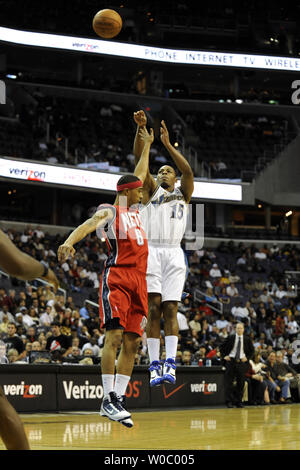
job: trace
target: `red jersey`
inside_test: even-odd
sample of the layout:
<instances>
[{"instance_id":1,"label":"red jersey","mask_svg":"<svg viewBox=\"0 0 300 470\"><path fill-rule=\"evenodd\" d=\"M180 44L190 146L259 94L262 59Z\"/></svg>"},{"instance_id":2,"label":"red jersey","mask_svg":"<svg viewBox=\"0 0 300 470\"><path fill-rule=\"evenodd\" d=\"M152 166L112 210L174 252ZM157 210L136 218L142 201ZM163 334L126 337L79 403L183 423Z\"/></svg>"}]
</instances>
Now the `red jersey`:
<instances>
[{"instance_id":1,"label":"red jersey","mask_svg":"<svg viewBox=\"0 0 300 470\"><path fill-rule=\"evenodd\" d=\"M142 273L146 273L147 269L148 249L148 242L142 224L139 212L138 210L132 209L126 207L116 206L106 204L99 206L97 210L108 208L112 210L114 214L113 220L104 228L103 233L108 248L109 254L105 264L105 268L116 267L131 267Z\"/></svg>"}]
</instances>

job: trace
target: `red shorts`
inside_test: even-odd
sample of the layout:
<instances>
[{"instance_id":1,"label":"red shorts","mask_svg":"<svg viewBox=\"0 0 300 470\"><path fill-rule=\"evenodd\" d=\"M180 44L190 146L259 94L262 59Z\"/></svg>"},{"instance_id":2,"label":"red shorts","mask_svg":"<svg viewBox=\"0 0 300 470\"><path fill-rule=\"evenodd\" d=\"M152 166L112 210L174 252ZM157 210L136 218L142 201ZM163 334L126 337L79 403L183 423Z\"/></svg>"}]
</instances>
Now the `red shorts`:
<instances>
[{"instance_id":1,"label":"red shorts","mask_svg":"<svg viewBox=\"0 0 300 470\"><path fill-rule=\"evenodd\" d=\"M148 311L148 301L146 275L137 271L133 268L129 268L111 267L104 270L101 276L100 285L99 311L101 320L101 327L104 328L114 319L119 319L119 323L125 332L132 332L142 336L143 332L145 328Z\"/></svg>"}]
</instances>

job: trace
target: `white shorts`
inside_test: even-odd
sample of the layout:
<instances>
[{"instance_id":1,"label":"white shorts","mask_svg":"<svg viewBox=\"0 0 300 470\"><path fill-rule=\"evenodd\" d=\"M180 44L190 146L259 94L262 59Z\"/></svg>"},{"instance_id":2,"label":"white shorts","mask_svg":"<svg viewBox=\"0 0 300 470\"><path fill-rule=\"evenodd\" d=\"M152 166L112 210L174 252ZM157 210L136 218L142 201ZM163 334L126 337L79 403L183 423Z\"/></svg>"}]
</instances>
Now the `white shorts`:
<instances>
[{"instance_id":1,"label":"white shorts","mask_svg":"<svg viewBox=\"0 0 300 470\"><path fill-rule=\"evenodd\" d=\"M156 293L161 294L162 302L169 301L180 301L181 299L186 277L187 267L185 261L184 253L181 247L156 247L149 245L148 263L147 272L147 289L148 293Z\"/></svg>"}]
</instances>

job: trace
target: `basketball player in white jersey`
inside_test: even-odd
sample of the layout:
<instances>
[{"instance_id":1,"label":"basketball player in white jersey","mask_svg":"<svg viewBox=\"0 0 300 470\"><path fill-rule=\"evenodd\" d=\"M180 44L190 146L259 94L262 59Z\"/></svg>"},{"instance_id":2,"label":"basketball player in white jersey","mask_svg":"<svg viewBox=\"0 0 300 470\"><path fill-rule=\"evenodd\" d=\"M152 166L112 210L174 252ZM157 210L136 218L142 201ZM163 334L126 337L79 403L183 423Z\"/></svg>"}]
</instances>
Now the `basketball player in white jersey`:
<instances>
[{"instance_id":1,"label":"basketball player in white jersey","mask_svg":"<svg viewBox=\"0 0 300 470\"><path fill-rule=\"evenodd\" d=\"M178 150L170 143L168 131L164 121L161 121L160 139L174 162L181 175L181 183L179 187L175 187L177 179L176 172L170 165L163 165L158 171L157 180L148 172L143 188L143 207L141 214L148 240L149 249L147 275L147 283L149 310L148 315L148 322L146 330L148 351L150 360L150 386L159 385L164 382L175 383L176 379L176 359L178 339L178 324L177 317L178 303L181 299L186 277L186 266L184 253L180 245L185 231L189 204L194 188L194 179L193 172L188 162ZM137 125L137 131L134 143L134 152L137 165L143 146L139 136L139 129L147 126L147 119L144 111L134 112L134 119ZM166 356L164 363L160 362L160 326L161 316L163 316L164 324Z\"/></svg>"}]
</instances>

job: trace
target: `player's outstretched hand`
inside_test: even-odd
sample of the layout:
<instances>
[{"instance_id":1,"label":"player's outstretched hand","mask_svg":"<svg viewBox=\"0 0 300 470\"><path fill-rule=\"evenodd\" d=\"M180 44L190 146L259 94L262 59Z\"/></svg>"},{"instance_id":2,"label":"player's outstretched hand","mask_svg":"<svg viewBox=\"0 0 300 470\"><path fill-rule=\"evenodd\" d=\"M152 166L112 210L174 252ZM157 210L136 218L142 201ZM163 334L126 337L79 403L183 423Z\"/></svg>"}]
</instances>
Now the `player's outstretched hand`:
<instances>
[{"instance_id":1,"label":"player's outstretched hand","mask_svg":"<svg viewBox=\"0 0 300 470\"><path fill-rule=\"evenodd\" d=\"M145 127L147 124L147 118L143 110L140 110L134 113L134 120L136 124L140 127Z\"/></svg>"},{"instance_id":2,"label":"player's outstretched hand","mask_svg":"<svg viewBox=\"0 0 300 470\"><path fill-rule=\"evenodd\" d=\"M154 139L154 133L153 128L150 129L150 133L149 134L146 127L142 127L144 128L140 128L139 133L140 138L143 140L145 146L146 143L150 143L150 145L153 143Z\"/></svg>"},{"instance_id":3,"label":"player's outstretched hand","mask_svg":"<svg viewBox=\"0 0 300 470\"><path fill-rule=\"evenodd\" d=\"M169 135L169 133L164 120L162 120L161 123L160 132L160 136L161 142L162 142L164 146L166 146L170 144Z\"/></svg>"},{"instance_id":4,"label":"player's outstretched hand","mask_svg":"<svg viewBox=\"0 0 300 470\"><path fill-rule=\"evenodd\" d=\"M59 246L58 251L58 260L61 264L62 263L68 259L70 255L72 257L75 255L76 251L72 245L64 243L63 245Z\"/></svg>"},{"instance_id":5,"label":"player's outstretched hand","mask_svg":"<svg viewBox=\"0 0 300 470\"><path fill-rule=\"evenodd\" d=\"M41 278L53 285L54 291L56 293L59 286L59 282L54 272L49 268L48 271L47 276Z\"/></svg>"}]
</instances>

